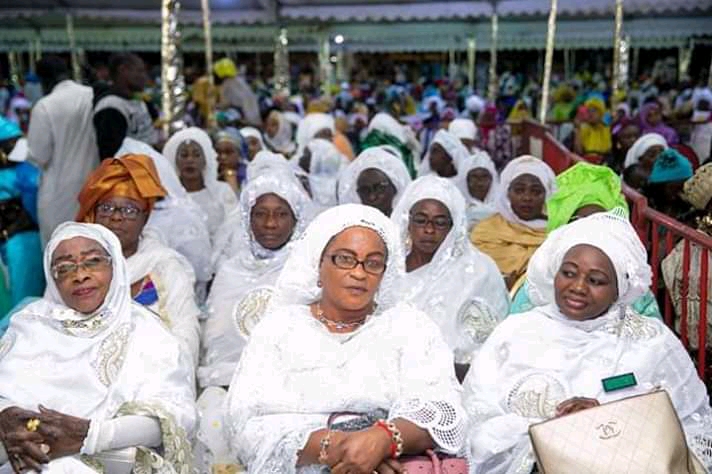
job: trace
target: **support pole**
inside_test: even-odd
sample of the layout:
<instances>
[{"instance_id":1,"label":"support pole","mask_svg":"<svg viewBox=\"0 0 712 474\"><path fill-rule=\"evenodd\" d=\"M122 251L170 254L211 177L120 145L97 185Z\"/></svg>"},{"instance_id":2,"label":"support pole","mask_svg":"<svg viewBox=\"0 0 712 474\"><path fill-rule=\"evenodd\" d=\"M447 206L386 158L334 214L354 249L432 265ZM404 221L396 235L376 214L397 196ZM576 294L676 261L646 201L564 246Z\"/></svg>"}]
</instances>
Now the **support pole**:
<instances>
[{"instance_id":1,"label":"support pole","mask_svg":"<svg viewBox=\"0 0 712 474\"><path fill-rule=\"evenodd\" d=\"M473 94L475 90L475 75L476 53L476 38L473 37L468 39L467 48L468 69L467 67L468 86Z\"/></svg>"},{"instance_id":2,"label":"support pole","mask_svg":"<svg viewBox=\"0 0 712 474\"><path fill-rule=\"evenodd\" d=\"M205 45L205 60L208 82L207 104L208 108L207 125L208 129L212 129L216 126L215 119L215 98L214 91L215 87L213 69L213 50L211 24L211 13L209 0L201 0L202 14Z\"/></svg>"},{"instance_id":3,"label":"support pole","mask_svg":"<svg viewBox=\"0 0 712 474\"><path fill-rule=\"evenodd\" d=\"M612 96L614 99L618 96L622 86L620 74L621 58L622 29L623 19L623 0L616 0L615 7L614 43L614 53L612 77ZM614 107L617 104L610 104Z\"/></svg>"},{"instance_id":4,"label":"support pole","mask_svg":"<svg viewBox=\"0 0 712 474\"><path fill-rule=\"evenodd\" d=\"M497 66L497 51L498 29L498 16L496 12L492 14L491 23L491 37L490 56L489 79L489 87L488 96L491 101L495 101L497 97L498 89Z\"/></svg>"},{"instance_id":5,"label":"support pole","mask_svg":"<svg viewBox=\"0 0 712 474\"><path fill-rule=\"evenodd\" d=\"M543 76L541 101L539 113L539 119L542 124L545 124L547 115L551 73L553 58L556 27L557 5L557 0L551 0L551 5L548 23L547 37Z\"/></svg>"},{"instance_id":6,"label":"support pole","mask_svg":"<svg viewBox=\"0 0 712 474\"><path fill-rule=\"evenodd\" d=\"M161 66L163 127L164 134L166 138L176 131L184 127L184 123L182 119L185 106L185 84L182 72L182 61L180 53L180 34L178 20L180 5L177 0L162 0Z\"/></svg>"},{"instance_id":7,"label":"support pole","mask_svg":"<svg viewBox=\"0 0 712 474\"><path fill-rule=\"evenodd\" d=\"M66 21L66 27L69 44L73 77L75 81L80 82L81 80L81 71L76 44L76 40L73 21L73 17L71 14L67 13L65 17Z\"/></svg>"},{"instance_id":8,"label":"support pole","mask_svg":"<svg viewBox=\"0 0 712 474\"><path fill-rule=\"evenodd\" d=\"M322 95L329 98L331 94L331 74L330 51L330 39L328 34L325 34L320 37L319 56L320 86L321 84Z\"/></svg>"},{"instance_id":9,"label":"support pole","mask_svg":"<svg viewBox=\"0 0 712 474\"><path fill-rule=\"evenodd\" d=\"M276 92L284 94L288 96L290 93L290 74L289 67L288 44L288 32L286 28L281 28L275 42L274 63L274 80Z\"/></svg>"}]
</instances>

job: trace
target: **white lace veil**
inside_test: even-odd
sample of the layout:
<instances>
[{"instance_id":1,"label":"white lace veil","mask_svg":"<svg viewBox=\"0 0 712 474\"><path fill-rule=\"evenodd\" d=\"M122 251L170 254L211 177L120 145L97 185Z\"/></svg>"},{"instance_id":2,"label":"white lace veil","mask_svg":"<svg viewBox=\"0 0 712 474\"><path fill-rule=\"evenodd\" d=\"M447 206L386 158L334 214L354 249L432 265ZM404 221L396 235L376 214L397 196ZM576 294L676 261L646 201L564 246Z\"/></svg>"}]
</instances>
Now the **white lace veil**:
<instances>
[{"instance_id":1,"label":"white lace veil","mask_svg":"<svg viewBox=\"0 0 712 474\"><path fill-rule=\"evenodd\" d=\"M393 203L393 208L397 205L411 179L407 169L401 159L385 149L386 148L380 146L367 149L364 151L342 171L338 184L339 198L339 204L354 203L362 203L357 191L357 182L360 175L364 170L372 168L382 171L390 180L396 189L396 193Z\"/></svg>"},{"instance_id":2,"label":"white lace veil","mask_svg":"<svg viewBox=\"0 0 712 474\"><path fill-rule=\"evenodd\" d=\"M394 305L398 299L396 291L397 282L404 273L404 258L401 246L394 226L388 218L376 209L358 204L346 204L328 209L315 218L307 228L301 239L296 242L277 282L272 304L277 305L299 304L306 305L318 301L321 295L321 289L317 286L321 258L324 250L334 236L351 227L364 227L374 230L383 240L387 249L387 267L375 299L382 311Z\"/></svg>"}]
</instances>

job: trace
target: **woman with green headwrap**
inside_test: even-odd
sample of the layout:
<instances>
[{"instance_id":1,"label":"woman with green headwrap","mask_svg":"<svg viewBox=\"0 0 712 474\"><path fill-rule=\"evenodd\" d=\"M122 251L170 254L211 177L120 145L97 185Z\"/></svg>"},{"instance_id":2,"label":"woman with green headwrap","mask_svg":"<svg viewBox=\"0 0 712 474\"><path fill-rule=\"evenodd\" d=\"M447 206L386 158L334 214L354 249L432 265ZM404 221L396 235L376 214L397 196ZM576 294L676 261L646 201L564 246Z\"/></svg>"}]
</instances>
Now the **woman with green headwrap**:
<instances>
[{"instance_id":1,"label":"woman with green headwrap","mask_svg":"<svg viewBox=\"0 0 712 474\"><path fill-rule=\"evenodd\" d=\"M581 162L562 173L556 178L557 190L547 202L548 220L546 231L550 232L571 222L598 212L605 212L618 207L628 210L627 202L621 192L621 179L610 168ZM531 301L528 293L529 285L525 274L511 290L512 300L510 308L510 314L522 313L531 309L535 306ZM645 316L661 318L661 314L653 293L649 291L633 303L633 309L638 313Z\"/></svg>"}]
</instances>

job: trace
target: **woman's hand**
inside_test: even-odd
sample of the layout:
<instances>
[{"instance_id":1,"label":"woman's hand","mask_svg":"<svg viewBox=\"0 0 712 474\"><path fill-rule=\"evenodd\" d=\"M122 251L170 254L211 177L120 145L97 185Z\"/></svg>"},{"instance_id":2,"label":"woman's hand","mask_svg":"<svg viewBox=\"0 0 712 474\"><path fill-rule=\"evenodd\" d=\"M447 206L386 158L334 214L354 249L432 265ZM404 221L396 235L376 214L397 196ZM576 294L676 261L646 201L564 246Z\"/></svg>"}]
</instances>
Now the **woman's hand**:
<instances>
[{"instance_id":1,"label":"woman's hand","mask_svg":"<svg viewBox=\"0 0 712 474\"><path fill-rule=\"evenodd\" d=\"M327 452L326 462L331 468L332 474L371 474L378 468L389 474L385 461L390 453L391 439L386 431L377 427L373 427L368 429L346 434L341 437L332 440Z\"/></svg>"},{"instance_id":2,"label":"woman's hand","mask_svg":"<svg viewBox=\"0 0 712 474\"><path fill-rule=\"evenodd\" d=\"M45 464L50 461L49 457L40 449L40 445L44 443L44 438L40 433L28 431L26 426L29 419L39 418L39 414L32 411L24 410L18 407L10 407L0 412L0 440L5 448L14 472L18 473L25 472L30 469L41 472L42 468L41 464Z\"/></svg>"},{"instance_id":3,"label":"woman's hand","mask_svg":"<svg viewBox=\"0 0 712 474\"><path fill-rule=\"evenodd\" d=\"M50 448L49 455L51 459L55 459L66 456L78 454L80 451L89 429L90 421L88 420L63 414L53 410L48 409L40 405L40 424L38 431L43 437Z\"/></svg>"},{"instance_id":4,"label":"woman's hand","mask_svg":"<svg viewBox=\"0 0 712 474\"><path fill-rule=\"evenodd\" d=\"M579 411L598 406L601 404L595 399L582 397L574 397L559 404L556 408L556 413L555 417L559 417L575 413Z\"/></svg>"},{"instance_id":5,"label":"woman's hand","mask_svg":"<svg viewBox=\"0 0 712 474\"><path fill-rule=\"evenodd\" d=\"M406 472L404 467L397 461L392 459L387 459L380 465L375 469L374 474L377 472L379 474L401 474Z\"/></svg>"}]
</instances>

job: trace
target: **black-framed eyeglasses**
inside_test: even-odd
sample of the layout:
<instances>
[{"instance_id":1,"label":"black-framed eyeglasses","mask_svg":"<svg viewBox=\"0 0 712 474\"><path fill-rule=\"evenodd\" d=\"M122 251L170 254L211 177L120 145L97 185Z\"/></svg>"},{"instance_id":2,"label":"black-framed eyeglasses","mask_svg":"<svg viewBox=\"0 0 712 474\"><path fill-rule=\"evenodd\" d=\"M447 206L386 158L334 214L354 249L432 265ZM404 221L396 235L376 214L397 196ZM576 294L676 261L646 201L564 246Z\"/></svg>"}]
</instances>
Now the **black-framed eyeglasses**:
<instances>
[{"instance_id":1,"label":"black-framed eyeglasses","mask_svg":"<svg viewBox=\"0 0 712 474\"><path fill-rule=\"evenodd\" d=\"M63 280L77 273L81 268L83 271L94 272L102 270L111 265L112 259L110 256L102 255L98 255L86 259L78 263L72 262L61 262L56 264L51 267L51 273L55 280Z\"/></svg>"},{"instance_id":2,"label":"black-framed eyeglasses","mask_svg":"<svg viewBox=\"0 0 712 474\"><path fill-rule=\"evenodd\" d=\"M350 270L354 269L359 265L361 265L365 272L374 275L380 275L384 273L387 267L386 262L380 259L372 258L368 258L364 260L360 260L352 255L344 254L333 254L328 256L334 265L338 268L345 270Z\"/></svg>"},{"instance_id":3,"label":"black-framed eyeglasses","mask_svg":"<svg viewBox=\"0 0 712 474\"><path fill-rule=\"evenodd\" d=\"M410 221L414 226L423 228L432 225L435 229L442 230L449 230L452 225L452 221L449 217L443 216L438 216L432 219L422 214L410 214Z\"/></svg>"},{"instance_id":4,"label":"black-framed eyeglasses","mask_svg":"<svg viewBox=\"0 0 712 474\"><path fill-rule=\"evenodd\" d=\"M105 218L109 218L113 217L114 213L118 211L122 218L129 220L136 220L138 216L145 212L145 211L135 206L128 205L126 206L118 206L107 203L97 204L95 208L96 217Z\"/></svg>"},{"instance_id":5,"label":"black-framed eyeglasses","mask_svg":"<svg viewBox=\"0 0 712 474\"><path fill-rule=\"evenodd\" d=\"M370 185L363 185L357 187L357 193L360 195L365 195L367 196L371 194L378 195L383 195L388 191L390 187L390 183L383 181Z\"/></svg>"}]
</instances>

